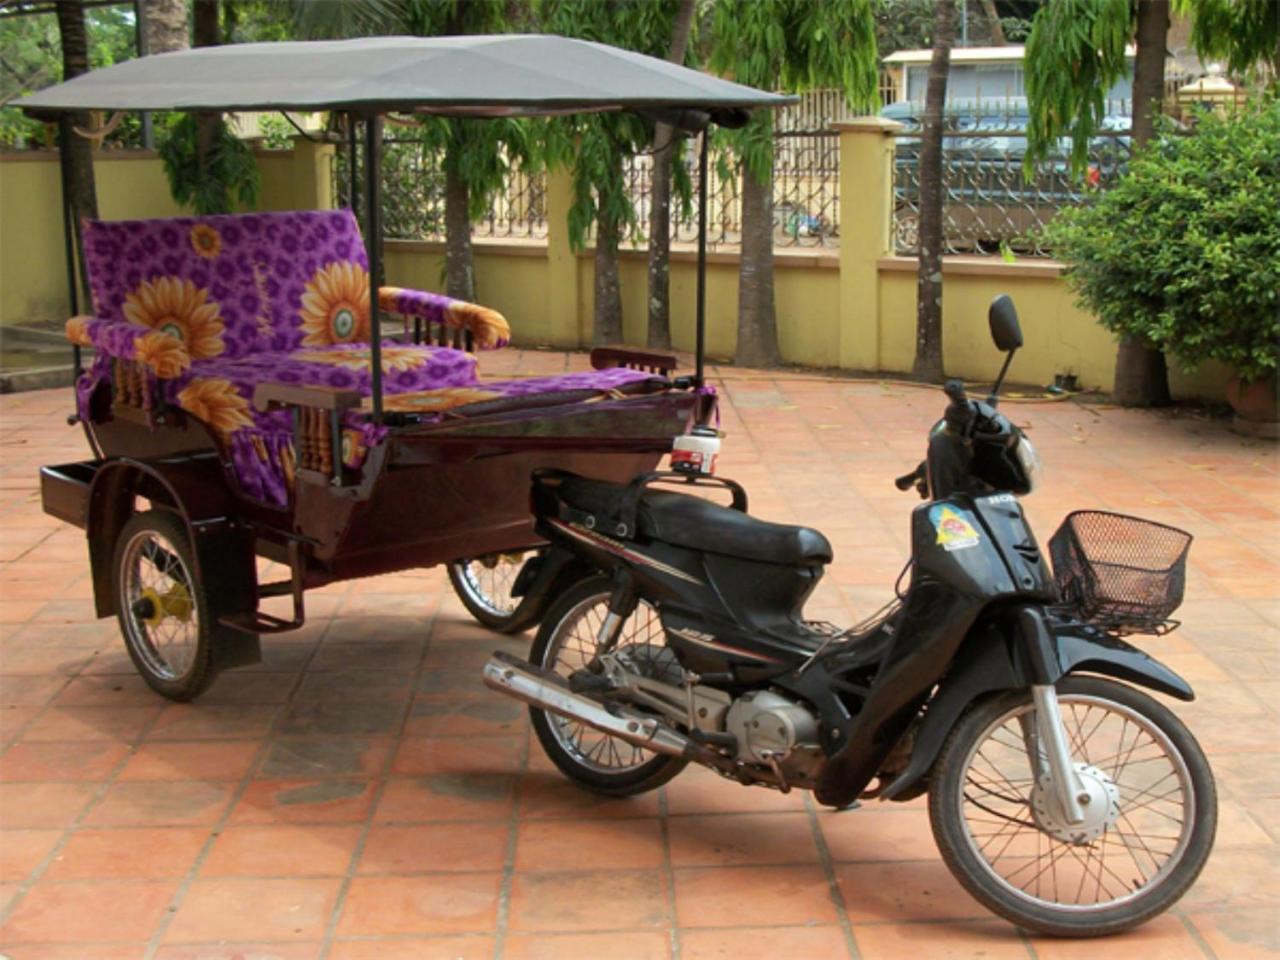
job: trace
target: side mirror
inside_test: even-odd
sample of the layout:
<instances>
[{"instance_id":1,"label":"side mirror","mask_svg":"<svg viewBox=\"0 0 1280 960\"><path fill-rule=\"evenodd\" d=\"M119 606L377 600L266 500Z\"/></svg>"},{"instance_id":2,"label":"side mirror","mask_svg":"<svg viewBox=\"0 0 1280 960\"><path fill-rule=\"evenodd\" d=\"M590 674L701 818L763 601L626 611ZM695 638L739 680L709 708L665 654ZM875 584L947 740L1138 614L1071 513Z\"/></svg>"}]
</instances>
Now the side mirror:
<instances>
[{"instance_id":1,"label":"side mirror","mask_svg":"<svg viewBox=\"0 0 1280 960\"><path fill-rule=\"evenodd\" d=\"M1023 338L1015 306L1011 297L1006 294L1002 294L993 300L989 309L989 325L992 338L998 349L1004 353L1019 349L1023 344Z\"/></svg>"}]
</instances>

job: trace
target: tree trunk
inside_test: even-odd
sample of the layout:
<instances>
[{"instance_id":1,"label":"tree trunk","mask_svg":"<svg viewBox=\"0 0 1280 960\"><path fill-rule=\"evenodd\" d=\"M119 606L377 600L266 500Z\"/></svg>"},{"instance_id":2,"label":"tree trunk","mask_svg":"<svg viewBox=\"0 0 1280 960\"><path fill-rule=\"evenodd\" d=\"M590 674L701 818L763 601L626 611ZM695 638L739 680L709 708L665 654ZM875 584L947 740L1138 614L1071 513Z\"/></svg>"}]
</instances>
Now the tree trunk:
<instances>
[{"instance_id":1,"label":"tree trunk","mask_svg":"<svg viewBox=\"0 0 1280 960\"><path fill-rule=\"evenodd\" d=\"M445 167L445 223L446 245L445 249L446 293L453 298L472 302L476 300L469 208L470 199L468 184L454 165L446 160Z\"/></svg>"},{"instance_id":2,"label":"tree trunk","mask_svg":"<svg viewBox=\"0 0 1280 960\"><path fill-rule=\"evenodd\" d=\"M928 75L918 171L920 199L917 295L917 335L913 374L924 381L937 382L944 378L942 320L943 179L942 157L944 113L951 50L955 34L955 0L936 0L935 9L933 52Z\"/></svg>"},{"instance_id":3,"label":"tree trunk","mask_svg":"<svg viewBox=\"0 0 1280 960\"><path fill-rule=\"evenodd\" d=\"M1167 36L1171 19L1167 0L1139 0L1137 7L1137 45L1132 106L1132 143L1135 152L1154 138L1155 120L1162 108ZM1118 348L1112 400L1126 406L1151 406L1168 404L1171 400L1164 354L1139 338L1124 336Z\"/></svg>"},{"instance_id":4,"label":"tree trunk","mask_svg":"<svg viewBox=\"0 0 1280 960\"><path fill-rule=\"evenodd\" d=\"M182 0L142 0L145 12L143 23L146 48L148 55L187 49L189 45L189 40L186 3Z\"/></svg>"},{"instance_id":5,"label":"tree trunk","mask_svg":"<svg viewBox=\"0 0 1280 960\"><path fill-rule=\"evenodd\" d=\"M655 129L651 193L651 213L649 235L648 278L648 328L647 343L649 347L665 349L671 347L669 273L670 247L670 215L675 137L673 127L658 122ZM668 62L683 63L691 30L695 0L681 0L674 23Z\"/></svg>"},{"instance_id":6,"label":"tree trunk","mask_svg":"<svg viewBox=\"0 0 1280 960\"><path fill-rule=\"evenodd\" d=\"M604 204L599 203L597 213L597 230L594 259L594 344L621 344L623 340L623 318L617 250L620 239L620 225L608 212Z\"/></svg>"},{"instance_id":7,"label":"tree trunk","mask_svg":"<svg viewBox=\"0 0 1280 960\"><path fill-rule=\"evenodd\" d=\"M742 176L742 233L740 266L738 339L734 362L744 366L761 367L775 366L782 362L777 338L773 270L772 172L770 168L763 181L757 181L744 164Z\"/></svg>"},{"instance_id":8,"label":"tree trunk","mask_svg":"<svg viewBox=\"0 0 1280 960\"><path fill-rule=\"evenodd\" d=\"M200 179L213 183L220 188L215 212L224 213L230 212L231 204L225 185L216 180L211 168L222 121L221 114L217 112L200 112L195 115L196 127L196 156ZM221 41L219 17L219 0L194 0L193 11L193 38L195 47L206 47L219 45Z\"/></svg>"},{"instance_id":9,"label":"tree trunk","mask_svg":"<svg viewBox=\"0 0 1280 960\"><path fill-rule=\"evenodd\" d=\"M995 0L980 0L988 24L991 38L991 46L1003 46L1007 43L999 13L995 4Z\"/></svg>"},{"instance_id":10,"label":"tree trunk","mask_svg":"<svg viewBox=\"0 0 1280 960\"><path fill-rule=\"evenodd\" d=\"M98 212L93 161L93 146L91 141L75 133L73 127L88 129L91 125L88 112L63 114L59 122L62 148L66 156L68 183L68 197L77 251L81 252L80 260L83 264L82 219L97 219ZM55 6L62 48L64 81L88 72L88 42L83 5L77 0L59 0ZM89 297L86 289L83 309L89 310Z\"/></svg>"}]
</instances>

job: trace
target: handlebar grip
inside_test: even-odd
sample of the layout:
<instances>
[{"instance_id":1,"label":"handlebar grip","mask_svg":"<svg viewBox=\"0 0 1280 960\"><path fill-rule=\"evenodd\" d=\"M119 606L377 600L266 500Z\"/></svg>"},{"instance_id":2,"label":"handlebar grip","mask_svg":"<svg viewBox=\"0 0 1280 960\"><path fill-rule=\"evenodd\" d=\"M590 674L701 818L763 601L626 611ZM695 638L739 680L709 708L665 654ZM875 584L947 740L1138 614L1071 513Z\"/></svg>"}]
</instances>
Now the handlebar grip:
<instances>
[{"instance_id":1,"label":"handlebar grip","mask_svg":"<svg viewBox=\"0 0 1280 960\"><path fill-rule=\"evenodd\" d=\"M894 484L897 489L904 492L916 484L920 476L920 468L917 469L905 475L899 477L894 480Z\"/></svg>"},{"instance_id":2,"label":"handlebar grip","mask_svg":"<svg viewBox=\"0 0 1280 960\"><path fill-rule=\"evenodd\" d=\"M954 402L958 403L967 400L967 394L962 380L956 379L948 379L944 385L943 389L945 394Z\"/></svg>"}]
</instances>

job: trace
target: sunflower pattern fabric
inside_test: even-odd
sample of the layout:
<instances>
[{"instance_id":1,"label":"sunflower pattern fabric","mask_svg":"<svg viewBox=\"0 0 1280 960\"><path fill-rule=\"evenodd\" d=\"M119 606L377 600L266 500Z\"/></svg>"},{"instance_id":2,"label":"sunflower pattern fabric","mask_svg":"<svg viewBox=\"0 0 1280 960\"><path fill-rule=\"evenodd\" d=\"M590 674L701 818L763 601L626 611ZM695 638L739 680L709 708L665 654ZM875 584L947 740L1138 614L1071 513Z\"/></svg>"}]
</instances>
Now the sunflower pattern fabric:
<instances>
[{"instance_id":1,"label":"sunflower pattern fabric","mask_svg":"<svg viewBox=\"0 0 1280 960\"><path fill-rule=\"evenodd\" d=\"M386 311L423 319L430 323L465 329L471 331L476 349L486 350L499 348L509 343L511 335L510 327L503 315L489 308L429 292L386 286L379 288L379 305Z\"/></svg>"},{"instance_id":2,"label":"sunflower pattern fabric","mask_svg":"<svg viewBox=\"0 0 1280 960\"><path fill-rule=\"evenodd\" d=\"M370 392L370 281L364 244L350 210L208 216L115 222L85 221L85 259L95 316L69 319L66 334L72 342L95 349L97 356L76 385L81 416L88 418L94 392L112 376L113 357L144 364L164 401L199 419L224 445L245 495L280 508L288 505L295 467L292 420L288 410L256 411L251 403L255 386L266 381ZM381 352L386 408L431 418L486 400L560 390L608 391L649 375L613 370L503 383L478 383L473 354L443 347L386 342ZM386 287L379 289L380 308L471 331L477 349L499 348L510 340L510 327L498 312L436 294ZM356 469L387 433L359 409L346 412L342 440L344 464Z\"/></svg>"}]
</instances>

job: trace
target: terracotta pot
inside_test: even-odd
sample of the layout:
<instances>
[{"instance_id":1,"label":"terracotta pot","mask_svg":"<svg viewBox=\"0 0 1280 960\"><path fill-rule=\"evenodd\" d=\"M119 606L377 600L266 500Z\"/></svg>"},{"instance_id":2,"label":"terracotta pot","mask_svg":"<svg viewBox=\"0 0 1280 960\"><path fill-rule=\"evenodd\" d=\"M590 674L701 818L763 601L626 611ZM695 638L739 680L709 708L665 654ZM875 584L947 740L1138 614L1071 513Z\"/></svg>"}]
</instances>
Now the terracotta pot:
<instances>
[{"instance_id":1,"label":"terracotta pot","mask_svg":"<svg viewBox=\"0 0 1280 960\"><path fill-rule=\"evenodd\" d=\"M1226 385L1226 398L1239 418L1248 421L1273 423L1280 420L1280 410L1278 410L1277 383L1275 374L1263 380L1251 382L1242 381L1239 377L1233 376Z\"/></svg>"}]
</instances>

